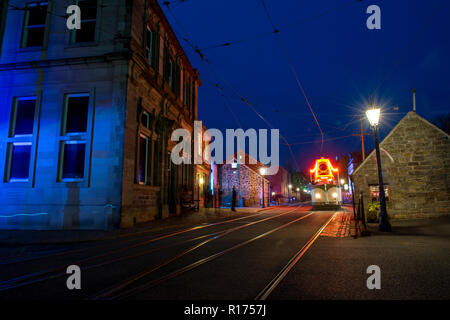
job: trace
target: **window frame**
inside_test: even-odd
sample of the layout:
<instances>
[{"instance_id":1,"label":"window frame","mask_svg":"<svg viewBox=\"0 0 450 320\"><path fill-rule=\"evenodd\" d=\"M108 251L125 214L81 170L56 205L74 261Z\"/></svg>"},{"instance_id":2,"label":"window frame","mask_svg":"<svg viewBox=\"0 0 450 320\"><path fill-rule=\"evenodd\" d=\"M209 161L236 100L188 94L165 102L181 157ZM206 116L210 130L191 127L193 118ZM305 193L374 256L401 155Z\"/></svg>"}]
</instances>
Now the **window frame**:
<instances>
[{"instance_id":1,"label":"window frame","mask_svg":"<svg viewBox=\"0 0 450 320\"><path fill-rule=\"evenodd\" d=\"M19 94L11 96L11 103L9 121L9 127L7 132L5 153L3 158L4 160L3 166L4 170L3 179L3 183L8 183L10 187L34 187L35 181L36 158L37 154L40 119L40 115L42 96L42 92L40 89L35 95ZM31 134L26 134L14 135L14 129L16 124L17 108L17 103L21 100L35 100L35 107L33 121L33 129ZM29 165L29 173L27 179L19 179L11 180L12 156L13 156L12 151L14 145L31 145Z\"/></svg>"},{"instance_id":2,"label":"window frame","mask_svg":"<svg viewBox=\"0 0 450 320\"><path fill-rule=\"evenodd\" d=\"M143 108L139 119L137 140L136 157L137 161L136 166L136 178L135 180L137 184L145 186L154 186L153 176L154 164L153 160L154 150L154 145L155 137L153 133L153 128L150 127L151 121L150 117L151 113L147 110ZM144 168L145 173L143 181L140 180L141 151L140 144L140 139L142 138L146 139L146 154ZM145 115L147 118L147 124L143 123L142 119Z\"/></svg>"},{"instance_id":3,"label":"window frame","mask_svg":"<svg viewBox=\"0 0 450 320\"><path fill-rule=\"evenodd\" d=\"M75 91L67 90L63 93L61 98L62 104L60 119L59 131L57 140L58 160L56 176L56 180L57 184L61 183L74 182L78 183L84 187L89 187L91 178L91 168L92 146L93 131L95 110L95 89L90 90L85 90ZM71 97L89 97L86 128L86 132L66 132L68 109L68 102ZM66 144L85 144L84 165L83 178L63 178L64 162L64 149Z\"/></svg>"},{"instance_id":4,"label":"window frame","mask_svg":"<svg viewBox=\"0 0 450 320\"><path fill-rule=\"evenodd\" d=\"M25 10L23 17L23 21L22 26L20 44L20 49L37 49L46 47L47 34L46 36L47 31L47 27L49 23L49 13L50 6L49 1L37 1L31 2L26 4L26 7L31 7L45 5L47 6L46 14L46 18L44 24L40 25L32 26L32 28L37 28L39 27L44 29L43 32L44 33L43 37L42 44L38 46L27 46L26 44L28 33L29 25L28 27L29 16L30 10Z\"/></svg>"},{"instance_id":5,"label":"window frame","mask_svg":"<svg viewBox=\"0 0 450 320\"><path fill-rule=\"evenodd\" d=\"M69 30L68 31L68 37L67 41L69 46L71 47L84 46L89 46L97 44L99 40L100 35L99 34L100 28L99 26L101 18L101 10L102 0L97 0L96 18L95 19L87 19L85 20L81 19L80 23L86 22L90 22L95 21L94 40L90 41L88 41L76 42L76 34L78 30L77 29ZM73 0L72 4L78 6L80 1L88 1L86 0ZM81 18L83 18L83 16L81 13Z\"/></svg>"}]
</instances>

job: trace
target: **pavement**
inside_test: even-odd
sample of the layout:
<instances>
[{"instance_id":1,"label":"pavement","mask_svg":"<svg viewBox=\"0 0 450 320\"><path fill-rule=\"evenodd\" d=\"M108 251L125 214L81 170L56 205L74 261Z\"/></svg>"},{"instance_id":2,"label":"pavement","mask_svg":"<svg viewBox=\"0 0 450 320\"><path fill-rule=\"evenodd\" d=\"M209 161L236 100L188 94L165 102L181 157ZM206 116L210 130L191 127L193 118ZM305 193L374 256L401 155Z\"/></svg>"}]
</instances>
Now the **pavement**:
<instances>
[{"instance_id":1,"label":"pavement","mask_svg":"<svg viewBox=\"0 0 450 320\"><path fill-rule=\"evenodd\" d=\"M450 216L430 219L400 220L391 220L392 232L388 233L378 231L378 224L367 224L370 235L365 237L320 237L303 258L290 272L287 276L271 295L269 299L280 300L288 299L295 300L407 300L450 300ZM369 276L367 268L372 265L380 266L381 273L381 289L368 290L366 283Z\"/></svg>"}]
</instances>

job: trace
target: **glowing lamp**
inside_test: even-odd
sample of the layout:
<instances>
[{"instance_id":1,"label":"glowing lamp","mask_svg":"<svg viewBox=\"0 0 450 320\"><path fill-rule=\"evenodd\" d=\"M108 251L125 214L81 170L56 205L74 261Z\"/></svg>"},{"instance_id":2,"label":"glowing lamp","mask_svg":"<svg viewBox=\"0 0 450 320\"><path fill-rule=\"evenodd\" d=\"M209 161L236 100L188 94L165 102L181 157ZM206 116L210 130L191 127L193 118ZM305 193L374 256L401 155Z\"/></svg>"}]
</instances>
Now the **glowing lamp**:
<instances>
[{"instance_id":1,"label":"glowing lamp","mask_svg":"<svg viewBox=\"0 0 450 320\"><path fill-rule=\"evenodd\" d=\"M366 111L366 115L369 121L372 126L376 126L379 124L380 114L380 109L378 108L374 108Z\"/></svg>"},{"instance_id":2,"label":"glowing lamp","mask_svg":"<svg viewBox=\"0 0 450 320\"><path fill-rule=\"evenodd\" d=\"M203 185L204 184L204 180L205 179L201 178L199 180L200 185Z\"/></svg>"},{"instance_id":3,"label":"glowing lamp","mask_svg":"<svg viewBox=\"0 0 450 320\"><path fill-rule=\"evenodd\" d=\"M342 179L340 180L341 184L344 184L346 182L344 181L346 180Z\"/></svg>"},{"instance_id":4,"label":"glowing lamp","mask_svg":"<svg viewBox=\"0 0 450 320\"><path fill-rule=\"evenodd\" d=\"M316 199L320 199L321 197L322 196L318 193L316 193L315 196Z\"/></svg>"},{"instance_id":5,"label":"glowing lamp","mask_svg":"<svg viewBox=\"0 0 450 320\"><path fill-rule=\"evenodd\" d=\"M273 196L277 193L274 192L272 192L272 196Z\"/></svg>"},{"instance_id":6,"label":"glowing lamp","mask_svg":"<svg viewBox=\"0 0 450 320\"><path fill-rule=\"evenodd\" d=\"M265 175L266 173L266 169L264 168L260 168L260 173L261 175Z\"/></svg>"},{"instance_id":7,"label":"glowing lamp","mask_svg":"<svg viewBox=\"0 0 450 320\"><path fill-rule=\"evenodd\" d=\"M299 192L300 190L300 188L296 188L296 191Z\"/></svg>"},{"instance_id":8,"label":"glowing lamp","mask_svg":"<svg viewBox=\"0 0 450 320\"><path fill-rule=\"evenodd\" d=\"M292 187L292 185L290 184L288 186L290 190Z\"/></svg>"},{"instance_id":9,"label":"glowing lamp","mask_svg":"<svg viewBox=\"0 0 450 320\"><path fill-rule=\"evenodd\" d=\"M334 193L332 194L333 198L337 198L337 193Z\"/></svg>"}]
</instances>

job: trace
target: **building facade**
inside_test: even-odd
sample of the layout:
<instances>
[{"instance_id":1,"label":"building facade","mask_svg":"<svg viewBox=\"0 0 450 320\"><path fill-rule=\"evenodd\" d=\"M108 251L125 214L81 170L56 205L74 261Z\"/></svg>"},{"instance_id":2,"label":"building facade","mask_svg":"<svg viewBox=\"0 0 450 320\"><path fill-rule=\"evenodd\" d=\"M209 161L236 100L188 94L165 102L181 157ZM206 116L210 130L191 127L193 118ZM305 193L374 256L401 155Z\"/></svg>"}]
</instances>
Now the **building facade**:
<instances>
[{"instance_id":1,"label":"building facade","mask_svg":"<svg viewBox=\"0 0 450 320\"><path fill-rule=\"evenodd\" d=\"M194 185L194 165L174 165L170 160L171 149L177 143L170 140L172 130L183 127L193 133L193 123L197 116L197 87L201 84L198 73L191 65L156 0L60 0L36 1L10 0L8 6L2 9L0 73L0 162L3 176L0 186L0 229L105 229L131 226L137 223L180 213L179 190L184 186L192 190ZM81 29L68 29L65 15L68 5L77 4L81 10Z\"/></svg>"},{"instance_id":2,"label":"building facade","mask_svg":"<svg viewBox=\"0 0 450 320\"><path fill-rule=\"evenodd\" d=\"M265 175L261 174L261 169L265 169L264 165L254 159L251 162L251 158L248 154L241 152L241 159L242 163L238 163L237 154L234 155L232 164L228 159L225 164L218 165L219 174L220 201L221 206L231 207L232 195L232 188L234 187L236 191L237 205L245 207L260 207L264 202L264 206L270 206L270 182Z\"/></svg>"},{"instance_id":3,"label":"building facade","mask_svg":"<svg viewBox=\"0 0 450 320\"><path fill-rule=\"evenodd\" d=\"M449 136L437 127L415 113L411 111L397 124L380 144L380 148L384 183L388 214L393 218L405 218L428 217L450 214L450 175L448 169L450 165L450 147ZM359 166L355 169L351 175L355 190L355 200L362 193L366 211L368 202L379 199L379 187L375 151L372 151Z\"/></svg>"},{"instance_id":4,"label":"building facade","mask_svg":"<svg viewBox=\"0 0 450 320\"><path fill-rule=\"evenodd\" d=\"M273 198L279 199L279 202L288 202L289 197L293 195L301 194L294 191L296 190L289 190L290 179L290 174L286 169L281 166L279 166L277 173L273 175L267 175L267 179L269 180L271 188L271 194Z\"/></svg>"}]
</instances>

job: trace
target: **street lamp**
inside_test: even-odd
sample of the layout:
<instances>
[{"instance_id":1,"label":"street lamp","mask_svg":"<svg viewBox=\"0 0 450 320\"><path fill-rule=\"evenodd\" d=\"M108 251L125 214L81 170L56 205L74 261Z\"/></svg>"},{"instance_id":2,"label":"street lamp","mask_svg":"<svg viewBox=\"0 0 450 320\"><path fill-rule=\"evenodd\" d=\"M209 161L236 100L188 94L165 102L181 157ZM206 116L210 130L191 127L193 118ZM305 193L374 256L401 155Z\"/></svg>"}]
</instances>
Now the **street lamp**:
<instances>
[{"instance_id":1,"label":"street lamp","mask_svg":"<svg viewBox=\"0 0 450 320\"><path fill-rule=\"evenodd\" d=\"M292 188L292 184L289 184L288 187L288 202L289 204L291 199L290 198L290 191Z\"/></svg>"},{"instance_id":2,"label":"street lamp","mask_svg":"<svg viewBox=\"0 0 450 320\"><path fill-rule=\"evenodd\" d=\"M264 208L265 207L264 202L264 176L266 173L266 169L264 168L260 168L260 172L262 181L262 208Z\"/></svg>"},{"instance_id":3,"label":"street lamp","mask_svg":"<svg viewBox=\"0 0 450 320\"><path fill-rule=\"evenodd\" d=\"M380 116L380 108L375 108L372 102L371 104L372 108L366 111L366 114L371 126L373 127L375 144L379 184L380 211L380 215L379 228L380 231L391 232L391 225L390 225L387 211L382 173L381 160L379 143L378 138L378 128Z\"/></svg>"}]
</instances>

